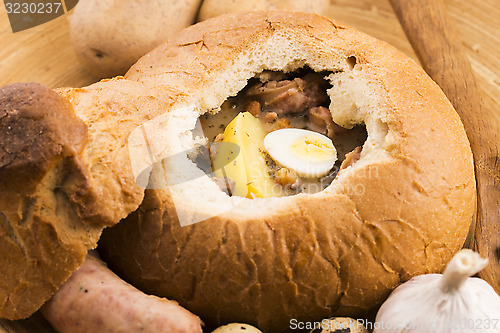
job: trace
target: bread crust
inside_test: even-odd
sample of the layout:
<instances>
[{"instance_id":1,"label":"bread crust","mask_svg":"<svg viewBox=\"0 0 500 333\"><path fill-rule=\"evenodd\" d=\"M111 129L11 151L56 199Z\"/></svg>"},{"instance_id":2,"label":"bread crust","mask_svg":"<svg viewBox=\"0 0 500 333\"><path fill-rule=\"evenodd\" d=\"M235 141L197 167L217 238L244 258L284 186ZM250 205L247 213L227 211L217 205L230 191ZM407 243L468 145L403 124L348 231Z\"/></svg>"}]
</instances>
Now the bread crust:
<instances>
[{"instance_id":1,"label":"bread crust","mask_svg":"<svg viewBox=\"0 0 500 333\"><path fill-rule=\"evenodd\" d=\"M234 96L253 75L264 69L288 71L306 65L317 71L332 71L331 110L334 121L345 127L366 123L369 137L363 148L360 160L340 173L331 186L321 193L274 199L245 199L233 210L196 224L181 227L178 220L179 207L170 190L148 190L138 211L103 234L100 249L111 267L142 290L174 299L199 316L209 326L232 322L247 322L269 332L287 331L291 320L320 320L329 316L361 316L378 306L397 285L419 274L440 272L455 252L463 246L473 214L475 195L474 173L471 150L460 119L440 89L412 60L385 43L323 17L311 14L272 12L250 12L211 19L184 30L168 44L159 47L132 66L125 78L143 84L159 98L176 96L176 101L168 108L167 125L186 114L179 111L185 105L195 105L196 110L214 110L229 96ZM200 211L210 206L203 203L207 196L220 197L218 193L186 186L183 205L187 211ZM176 133L169 136L164 148L168 150L179 144Z\"/></svg>"},{"instance_id":2,"label":"bread crust","mask_svg":"<svg viewBox=\"0 0 500 333\"><path fill-rule=\"evenodd\" d=\"M27 317L42 305L56 289L83 260L88 247L97 242L101 228L97 230L91 226L61 222L57 220L77 219L77 213L83 203L75 197L77 193L84 193L89 186L85 165L80 156L87 139L87 127L74 113L70 103L45 86L35 83L17 83L0 88L0 254L0 317L15 319Z\"/></svg>"},{"instance_id":3,"label":"bread crust","mask_svg":"<svg viewBox=\"0 0 500 333\"><path fill-rule=\"evenodd\" d=\"M73 114L60 111L71 108L69 103L41 85L34 83L18 83L0 88L0 140L4 149L1 156L0 165L0 186L6 190L19 190L23 192L32 192L35 186L52 166L53 160L63 156L74 155L81 151L86 141L86 125ZM59 124L64 124L68 128L61 128Z\"/></svg>"},{"instance_id":4,"label":"bread crust","mask_svg":"<svg viewBox=\"0 0 500 333\"><path fill-rule=\"evenodd\" d=\"M88 250L95 248L103 228L115 224L135 210L142 200L145 191L136 184L131 169L126 143L130 128L163 111L169 99L161 103L135 84L118 78L83 88L68 88L55 91L36 83L10 85L0 89L0 296L0 318L19 319L28 317L47 301L82 263ZM142 107L148 112L138 112Z\"/></svg>"},{"instance_id":5,"label":"bread crust","mask_svg":"<svg viewBox=\"0 0 500 333\"><path fill-rule=\"evenodd\" d=\"M333 315L359 316L379 305L396 285L418 274L439 272L465 240L474 209L475 185L471 151L461 121L438 86L412 61L387 44L325 18L310 14L275 12L253 12L218 17L190 27L140 60L126 75L82 88L52 90L31 85L1 92L0 125L9 135L0 141L0 316L11 319L25 318L35 311L84 260L87 249L95 247L102 229L126 217L142 203L139 209L104 235L100 248L112 267L133 284L150 293L174 299L202 318L208 326L232 322L247 322L271 332L288 330L290 319L317 320ZM135 182L134 156L130 155L130 138L136 129L162 118L156 150L172 152L187 143L179 139L201 112L217 109L227 97L238 93L252 76L265 69L291 71L308 64L315 71L331 71L330 108L334 122L348 128L364 122L369 135L358 161L342 171L326 190L317 194L268 199L228 198L207 179L199 179L200 188L184 184L181 206L173 189L143 191ZM183 211L204 214L225 199L236 203L235 208L199 223L181 227L178 216ZM42 96L22 110L20 102L34 96ZM35 122L22 120L24 115L42 117ZM36 141L23 134L41 133Z\"/></svg>"}]
</instances>

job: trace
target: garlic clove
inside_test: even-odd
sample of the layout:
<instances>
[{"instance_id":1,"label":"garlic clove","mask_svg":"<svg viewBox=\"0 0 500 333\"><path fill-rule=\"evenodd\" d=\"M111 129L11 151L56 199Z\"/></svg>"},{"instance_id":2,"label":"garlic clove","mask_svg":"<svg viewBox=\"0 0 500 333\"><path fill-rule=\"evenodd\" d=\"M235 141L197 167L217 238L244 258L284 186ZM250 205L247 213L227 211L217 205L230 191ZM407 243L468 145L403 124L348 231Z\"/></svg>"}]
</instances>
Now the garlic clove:
<instances>
[{"instance_id":1,"label":"garlic clove","mask_svg":"<svg viewBox=\"0 0 500 333\"><path fill-rule=\"evenodd\" d=\"M500 333L500 298L491 286L482 279L468 277L483 269L487 261L471 250L462 250L455 255L446 268L444 274L430 274L418 276L396 288L379 310L374 325L374 333L386 332L397 333L409 332L416 333L425 332L456 333L461 332L466 333Z\"/></svg>"}]
</instances>

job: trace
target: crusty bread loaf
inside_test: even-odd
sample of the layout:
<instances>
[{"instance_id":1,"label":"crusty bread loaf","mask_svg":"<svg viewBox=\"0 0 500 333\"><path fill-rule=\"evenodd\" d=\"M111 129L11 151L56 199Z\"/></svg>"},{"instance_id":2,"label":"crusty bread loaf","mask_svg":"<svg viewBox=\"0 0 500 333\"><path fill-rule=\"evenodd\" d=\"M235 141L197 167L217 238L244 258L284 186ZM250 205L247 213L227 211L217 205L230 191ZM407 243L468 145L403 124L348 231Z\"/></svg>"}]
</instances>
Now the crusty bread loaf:
<instances>
[{"instance_id":1,"label":"crusty bread loaf","mask_svg":"<svg viewBox=\"0 0 500 333\"><path fill-rule=\"evenodd\" d=\"M126 128L137 126L130 118L141 120L137 105L147 107L151 117L155 114L147 101L148 97L133 82L118 79L81 89L61 89L58 94L51 89L35 83L10 85L0 89L0 318L16 319L28 317L46 301L83 262L88 249L94 248L104 227L116 223L136 209L142 200L144 191L136 185L131 170L126 144L128 133ZM136 96L133 91L139 92L141 97ZM78 113L76 117L73 104Z\"/></svg>"},{"instance_id":2,"label":"crusty bread loaf","mask_svg":"<svg viewBox=\"0 0 500 333\"><path fill-rule=\"evenodd\" d=\"M89 186L86 167L80 155L87 140L87 129L84 123L76 117L70 104L50 89L35 83L19 83L0 88L0 277L0 317L14 319L26 317L40 307L43 303L83 260L89 247L95 246L102 229L90 224L75 223L77 214L83 207L83 202L78 196L85 193Z\"/></svg>"},{"instance_id":3,"label":"crusty bread loaf","mask_svg":"<svg viewBox=\"0 0 500 333\"><path fill-rule=\"evenodd\" d=\"M162 117L145 122L142 133L147 133L142 156L137 132L132 131L131 158L135 174L148 166L146 152L155 157L149 163L194 148L198 141L190 135L200 114L217 110L227 97L236 95L254 75L264 70L292 71L306 65L316 71L331 71L330 109L334 122L346 128L365 123L368 134L359 160L341 172L327 189L315 194L266 199L250 199L226 196L207 176L196 177L201 171L186 157L172 166L167 159L164 166L169 173L168 182L176 184L163 190L147 190L140 208L121 223L104 233L100 247L110 266L135 285L150 293L174 299L198 315L209 325L246 321L267 332L287 331L291 320L318 320L333 315L359 316L379 305L398 284L418 274L439 272L464 242L474 210L475 188L472 154L460 119L440 89L412 60L385 43L317 15L274 12L250 12L211 19L184 30L167 45L160 46L131 68L124 78L134 81L161 100L167 96L173 100ZM203 219L204 215L210 218L203 222L182 226Z\"/></svg>"}]
</instances>

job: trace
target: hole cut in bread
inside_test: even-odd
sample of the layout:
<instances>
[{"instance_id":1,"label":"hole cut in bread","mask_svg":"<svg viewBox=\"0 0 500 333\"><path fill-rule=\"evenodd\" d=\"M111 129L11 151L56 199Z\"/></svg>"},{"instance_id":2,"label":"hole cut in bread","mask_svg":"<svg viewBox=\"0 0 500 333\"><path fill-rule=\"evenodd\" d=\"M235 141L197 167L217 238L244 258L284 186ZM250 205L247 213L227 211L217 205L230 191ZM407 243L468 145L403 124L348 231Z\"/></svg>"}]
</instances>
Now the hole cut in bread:
<instances>
[{"instance_id":1,"label":"hole cut in bread","mask_svg":"<svg viewBox=\"0 0 500 333\"><path fill-rule=\"evenodd\" d=\"M328 66L322 67L313 63L316 59L302 55L304 59L289 59L289 62L275 62L280 55L273 52L285 52L282 48L273 51L268 45L261 45L257 49L247 52L252 54L251 62L247 53L240 56L239 63L253 64L254 68L240 73L222 73L219 78L213 81L222 85L217 89L225 91L227 95L218 92L219 100L209 101L214 88L210 85L195 103L177 108L144 124L133 132L129 138L129 149L134 172L136 179L140 176L143 187L154 189L168 189L174 200L181 225L196 223L227 212L231 214L248 214L252 212L267 212L277 206L275 200L288 200L284 197L268 199L257 198L251 199L234 196L230 197L215 184L211 178L214 174L208 174L199 168L194 161L193 155L197 154L200 146L206 146L209 142L199 121L200 117L221 112L221 105L230 97L236 96L247 87L248 82L254 78L264 76L269 72L289 74L302 70L325 73L325 78L331 87L325 90L330 100L329 109L335 123L347 129L362 126L367 130L359 160L342 171L338 175L324 191L335 192L336 183L341 181L342 175L355 171L357 163L362 166L391 160L386 150L386 138L389 133L389 125L385 123L384 110L390 107L385 105L375 86L371 87L361 71L350 66L350 58L339 54L338 58L330 57ZM272 45L281 45L295 51L300 47L282 36L278 36L267 42ZM354 140L364 136L362 130ZM241 79L235 74L248 75ZM193 211L204 212L200 214L193 214ZM232 77L233 82L225 81ZM234 86L241 89L236 92ZM315 195L301 193L297 195Z\"/></svg>"}]
</instances>

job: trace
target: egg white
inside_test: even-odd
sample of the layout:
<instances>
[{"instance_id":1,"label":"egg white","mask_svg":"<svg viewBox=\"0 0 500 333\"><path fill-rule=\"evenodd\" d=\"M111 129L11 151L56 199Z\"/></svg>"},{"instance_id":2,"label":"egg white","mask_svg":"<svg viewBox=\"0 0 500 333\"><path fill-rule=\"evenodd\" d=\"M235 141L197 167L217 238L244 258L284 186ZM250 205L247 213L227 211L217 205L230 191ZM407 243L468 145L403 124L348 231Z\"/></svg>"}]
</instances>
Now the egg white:
<instances>
[{"instance_id":1,"label":"egg white","mask_svg":"<svg viewBox=\"0 0 500 333\"><path fill-rule=\"evenodd\" d=\"M327 137L319 133L307 130L294 128L287 128L270 132L264 139L264 146L267 152L270 156L278 165L291 169L299 176L309 178L316 178L324 176L332 169L337 158L337 152L331 140ZM318 142L320 146L317 145L309 146L304 142ZM306 146L312 149L301 149Z\"/></svg>"}]
</instances>

